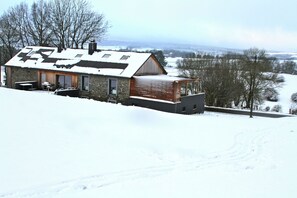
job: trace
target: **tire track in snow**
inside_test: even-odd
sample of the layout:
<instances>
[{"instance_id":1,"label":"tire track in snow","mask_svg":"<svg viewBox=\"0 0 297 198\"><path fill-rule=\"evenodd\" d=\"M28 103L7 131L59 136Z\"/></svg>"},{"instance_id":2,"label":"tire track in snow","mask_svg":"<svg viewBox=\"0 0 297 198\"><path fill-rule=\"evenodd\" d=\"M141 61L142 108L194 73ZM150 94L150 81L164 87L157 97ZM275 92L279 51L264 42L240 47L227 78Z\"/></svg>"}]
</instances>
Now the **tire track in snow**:
<instances>
[{"instance_id":1,"label":"tire track in snow","mask_svg":"<svg viewBox=\"0 0 297 198\"><path fill-rule=\"evenodd\" d=\"M234 142L232 146L224 151L210 153L201 159L196 161L180 162L173 162L166 165L156 166L120 171L97 175L65 181L58 183L42 186L30 189L1 194L0 192L0 198L12 198L17 197L21 198L28 197L37 197L52 196L56 194L74 191L80 191L101 188L126 181L137 180L155 177L167 174L177 169L184 171L199 171L220 166L239 163L250 160L257 159L261 155L264 143L269 131L268 129L259 131L259 134L250 134L247 132L237 134L234 138Z\"/></svg>"}]
</instances>

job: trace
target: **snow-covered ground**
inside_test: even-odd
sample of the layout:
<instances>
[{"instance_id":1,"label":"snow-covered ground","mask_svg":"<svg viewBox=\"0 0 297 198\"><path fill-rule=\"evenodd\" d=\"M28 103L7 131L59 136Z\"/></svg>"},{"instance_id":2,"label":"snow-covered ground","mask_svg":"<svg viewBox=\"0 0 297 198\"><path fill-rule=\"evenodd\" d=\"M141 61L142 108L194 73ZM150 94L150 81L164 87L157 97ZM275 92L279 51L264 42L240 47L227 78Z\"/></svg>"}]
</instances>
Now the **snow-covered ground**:
<instances>
[{"instance_id":1,"label":"snow-covered ground","mask_svg":"<svg viewBox=\"0 0 297 198\"><path fill-rule=\"evenodd\" d=\"M196 197L219 198L225 197L232 198L278 198L282 197L293 198L297 197L297 160L296 156L297 144L297 118L265 118L255 117L251 119L246 116L239 116L215 113L208 113L190 116L166 113L142 108L112 104L90 100L57 96L44 92L45 94L0 88L0 197L5 198L48 198L52 197L71 198L102 197L106 198L161 197L181 198Z\"/></svg>"},{"instance_id":2,"label":"snow-covered ground","mask_svg":"<svg viewBox=\"0 0 297 198\"><path fill-rule=\"evenodd\" d=\"M1 79L0 83L0 87L2 85L4 85L4 80L5 76L4 73L4 67L0 66L0 71L1 69L0 73L1 73L0 79Z\"/></svg>"},{"instance_id":3,"label":"snow-covered ground","mask_svg":"<svg viewBox=\"0 0 297 198\"><path fill-rule=\"evenodd\" d=\"M167 70L168 75L173 76L178 76L177 61L182 60L182 58L180 57L176 57L174 58L170 57L166 57L165 60L167 62L167 66L165 68L166 72Z\"/></svg>"},{"instance_id":4,"label":"snow-covered ground","mask_svg":"<svg viewBox=\"0 0 297 198\"><path fill-rule=\"evenodd\" d=\"M293 93L297 93L297 75L284 74L280 74L280 76L283 76L285 80L285 82L281 83L277 90L279 93L279 99L277 102L273 102L265 101L263 105L262 106L263 109L268 106L269 106L271 110L275 105L280 105L281 107L281 112L284 113L289 113L290 109L292 109L293 106L294 108L294 102L293 104L291 100L291 96Z\"/></svg>"}]
</instances>

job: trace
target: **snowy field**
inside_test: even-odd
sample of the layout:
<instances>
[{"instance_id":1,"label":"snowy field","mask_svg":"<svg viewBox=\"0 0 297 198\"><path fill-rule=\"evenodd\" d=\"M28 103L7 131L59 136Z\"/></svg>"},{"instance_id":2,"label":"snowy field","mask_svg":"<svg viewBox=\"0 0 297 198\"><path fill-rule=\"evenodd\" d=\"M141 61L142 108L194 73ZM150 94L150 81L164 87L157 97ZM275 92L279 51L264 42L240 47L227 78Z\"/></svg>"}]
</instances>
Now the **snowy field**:
<instances>
[{"instance_id":1,"label":"snowy field","mask_svg":"<svg viewBox=\"0 0 297 198\"><path fill-rule=\"evenodd\" d=\"M190 116L166 113L142 108L130 107L84 99L55 96L46 92L42 93L21 91L0 88L0 154L1 158L0 169L0 198L7 198L96 198L100 197L109 198L144 198L159 197L182 198L198 197L213 198L261 198L265 197L274 198L297 198L297 160L296 156L297 146L297 118L264 118L256 117L251 119L246 116L239 116L215 113L208 113Z\"/></svg>"},{"instance_id":2,"label":"snowy field","mask_svg":"<svg viewBox=\"0 0 297 198\"><path fill-rule=\"evenodd\" d=\"M285 82L281 83L277 90L279 94L279 101L275 102L271 102L267 101L262 105L263 110L266 106L269 106L271 110L275 105L279 105L282 107L281 112L282 113L289 113L289 110L293 108L297 108L294 106L297 104L292 103L291 99L291 95L294 93L297 93L297 75L281 74L279 75L282 76L283 76L285 80Z\"/></svg>"},{"instance_id":3,"label":"snowy field","mask_svg":"<svg viewBox=\"0 0 297 198\"><path fill-rule=\"evenodd\" d=\"M0 86L3 85L4 85L4 81L5 75L4 74L5 70L4 72L4 67L0 66L0 71L1 69L0 73L1 73L0 79L1 77Z\"/></svg>"}]
</instances>

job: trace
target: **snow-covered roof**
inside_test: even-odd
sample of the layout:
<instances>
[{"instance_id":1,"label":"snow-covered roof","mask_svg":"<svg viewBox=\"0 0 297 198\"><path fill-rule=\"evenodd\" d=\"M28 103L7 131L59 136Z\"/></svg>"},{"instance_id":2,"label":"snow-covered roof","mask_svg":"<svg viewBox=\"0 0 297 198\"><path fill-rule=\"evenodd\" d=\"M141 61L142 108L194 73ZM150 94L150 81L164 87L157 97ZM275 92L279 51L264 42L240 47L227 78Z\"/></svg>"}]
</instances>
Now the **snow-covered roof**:
<instances>
[{"instance_id":1,"label":"snow-covered roof","mask_svg":"<svg viewBox=\"0 0 297 198\"><path fill-rule=\"evenodd\" d=\"M143 80L158 81L167 81L171 82L178 81L192 81L192 79L188 78L176 77L176 76L160 75L147 75L143 76L134 76L133 78L142 80L143 82Z\"/></svg>"},{"instance_id":2,"label":"snow-covered roof","mask_svg":"<svg viewBox=\"0 0 297 198\"><path fill-rule=\"evenodd\" d=\"M30 68L50 70L80 73L115 76L131 78L149 58L151 55L151 53L124 52L114 51L96 51L91 55L89 55L88 50L82 49L65 49L58 53L58 48L52 47L44 47L28 46L23 48L19 53L6 63L5 65L9 66L13 66L26 68Z\"/></svg>"}]
</instances>

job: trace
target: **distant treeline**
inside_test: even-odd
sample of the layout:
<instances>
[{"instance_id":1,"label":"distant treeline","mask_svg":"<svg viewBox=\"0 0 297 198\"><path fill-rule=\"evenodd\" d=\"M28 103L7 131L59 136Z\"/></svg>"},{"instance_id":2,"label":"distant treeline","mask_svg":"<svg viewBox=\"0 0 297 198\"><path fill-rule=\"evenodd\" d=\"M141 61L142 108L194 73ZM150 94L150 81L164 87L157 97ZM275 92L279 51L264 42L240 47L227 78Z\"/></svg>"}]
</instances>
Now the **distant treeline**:
<instances>
[{"instance_id":1,"label":"distant treeline","mask_svg":"<svg viewBox=\"0 0 297 198\"><path fill-rule=\"evenodd\" d=\"M218 55L203 53L197 53L189 54L177 63L180 76L201 79L202 87L205 92L206 99L205 100L207 105L212 106L228 107L237 106L237 107L253 109L260 105L264 100L277 101L278 99L278 95L276 88L285 80L277 74L282 73L297 74L296 62L290 61L279 61L275 58L268 56L264 50L260 50L256 48L253 48L246 50L241 54L237 53L229 53Z\"/></svg>"}]
</instances>

